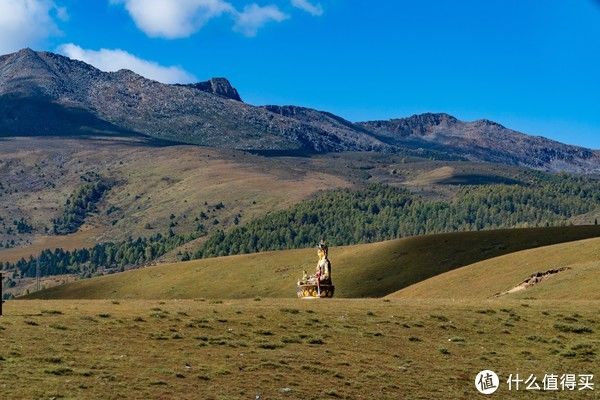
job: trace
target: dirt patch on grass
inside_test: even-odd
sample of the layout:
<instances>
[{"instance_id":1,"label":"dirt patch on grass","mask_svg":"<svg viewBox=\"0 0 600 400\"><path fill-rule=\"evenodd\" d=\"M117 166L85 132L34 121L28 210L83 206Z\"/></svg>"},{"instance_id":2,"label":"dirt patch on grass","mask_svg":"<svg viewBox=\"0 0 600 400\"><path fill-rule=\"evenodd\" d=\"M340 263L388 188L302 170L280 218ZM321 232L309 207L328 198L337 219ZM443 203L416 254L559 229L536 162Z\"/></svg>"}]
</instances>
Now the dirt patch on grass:
<instances>
[{"instance_id":1,"label":"dirt patch on grass","mask_svg":"<svg viewBox=\"0 0 600 400\"><path fill-rule=\"evenodd\" d=\"M569 267L563 267L561 268L553 269L543 272L537 272L533 274L528 278L524 281L518 285L506 291L497 294L493 297L497 297L518 292L528 289L557 274L570 269Z\"/></svg>"}]
</instances>

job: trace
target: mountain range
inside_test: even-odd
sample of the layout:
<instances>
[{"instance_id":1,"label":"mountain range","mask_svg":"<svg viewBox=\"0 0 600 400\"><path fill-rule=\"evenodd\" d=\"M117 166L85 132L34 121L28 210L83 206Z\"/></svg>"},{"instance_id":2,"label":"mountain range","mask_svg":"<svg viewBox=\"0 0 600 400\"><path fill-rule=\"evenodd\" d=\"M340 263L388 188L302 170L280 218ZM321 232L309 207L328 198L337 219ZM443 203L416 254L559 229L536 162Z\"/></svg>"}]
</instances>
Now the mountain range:
<instances>
[{"instance_id":1,"label":"mountain range","mask_svg":"<svg viewBox=\"0 0 600 400\"><path fill-rule=\"evenodd\" d=\"M518 132L488 120L465 122L443 113L429 113L385 121L352 122L330 113L297 106L255 106L244 103L237 90L223 77L193 84L164 84L147 79L128 70L104 72L90 65L57 54L24 49L15 53L0 56L0 136L96 136L100 135L137 136L147 139L253 151L268 154L307 154L352 151L372 151L448 159L490 162L529 167L541 170L592 173L600 172L600 152Z\"/></svg>"}]
</instances>

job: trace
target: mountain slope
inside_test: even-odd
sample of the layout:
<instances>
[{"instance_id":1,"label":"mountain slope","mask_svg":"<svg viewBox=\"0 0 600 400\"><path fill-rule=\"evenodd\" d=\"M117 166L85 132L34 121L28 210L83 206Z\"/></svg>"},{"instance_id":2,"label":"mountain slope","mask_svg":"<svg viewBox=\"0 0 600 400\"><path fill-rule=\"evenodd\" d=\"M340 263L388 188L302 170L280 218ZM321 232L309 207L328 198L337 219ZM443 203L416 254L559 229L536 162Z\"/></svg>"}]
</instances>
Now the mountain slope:
<instances>
[{"instance_id":1,"label":"mountain slope","mask_svg":"<svg viewBox=\"0 0 600 400\"><path fill-rule=\"evenodd\" d=\"M336 297L380 297L444 272L481 260L525 249L549 244L600 236L600 227L590 226L522 229L455 233L406 238L376 243L332 248L330 254L334 282L336 286ZM207 297L216 298L295 297L295 282L301 275L303 270L314 271L316 249L310 248L205 259L173 264L167 264L84 280L34 293L26 298L63 299L86 298L184 298Z\"/></svg>"},{"instance_id":2,"label":"mountain slope","mask_svg":"<svg viewBox=\"0 0 600 400\"><path fill-rule=\"evenodd\" d=\"M202 145L249 150L279 150L313 152L322 152L352 150L370 150L371 146L344 139L331 132L238 101L237 91L221 80L211 80L208 85L167 85L146 79L125 69L114 73L106 73L84 63L51 53L26 50L0 57L0 136L29 135L48 135L109 133L145 135L155 138Z\"/></svg>"},{"instance_id":3,"label":"mountain slope","mask_svg":"<svg viewBox=\"0 0 600 400\"><path fill-rule=\"evenodd\" d=\"M194 232L200 223L208 231L232 227L237 219L242 224L266 213L288 208L323 188L350 187L351 183L342 175L350 176L328 165L324 168L297 162L298 158L277 158L256 156L245 152L188 145L158 146L140 145L139 140L116 138L111 139L103 138L80 140L76 138L36 137L32 138L0 138L0 262L38 255L42 249L92 247L98 243L167 233L171 225L176 234ZM54 220L62 215L67 199L84 184L81 177L87 174L96 174L116 182L97 206L97 211L89 215L78 233L64 237L51 234ZM12 221L25 219L31 227L31 232L19 232ZM225 205L216 211L215 204ZM204 212L209 217L199 217ZM10 246L11 239L17 242Z\"/></svg>"},{"instance_id":4,"label":"mountain slope","mask_svg":"<svg viewBox=\"0 0 600 400\"><path fill-rule=\"evenodd\" d=\"M383 121L362 122L357 125L377 134L382 140L390 145L417 148L421 147L437 150L464 157L472 161L482 161L521 166L550 171L589 172L600 172L600 156L599 152L580 147L563 144L546 138L526 135L488 120L481 120L470 122L461 121L447 114L439 114L427 113L406 118Z\"/></svg>"},{"instance_id":5,"label":"mountain slope","mask_svg":"<svg viewBox=\"0 0 600 400\"><path fill-rule=\"evenodd\" d=\"M600 263L597 258L600 251L600 238L589 239L526 250L486 260L442 274L408 287L390 295L391 298L454 299L486 299L498 297L510 299L519 298L528 298L560 300L600 300ZM541 281L527 285L521 285L534 275L542 277Z\"/></svg>"},{"instance_id":6,"label":"mountain slope","mask_svg":"<svg viewBox=\"0 0 600 400\"><path fill-rule=\"evenodd\" d=\"M398 151L386 145L378 138L368 130L360 126L331 113L303 107L288 105L289 106L267 105L262 107L272 113L296 120L315 129L331 132L344 141L356 143L363 148L369 148L380 151Z\"/></svg>"},{"instance_id":7,"label":"mountain slope","mask_svg":"<svg viewBox=\"0 0 600 400\"><path fill-rule=\"evenodd\" d=\"M522 166L543 170L592 173L600 171L600 152L516 132L488 120L464 122L446 114L423 114L401 119L353 123L330 113L296 106L271 106L257 107L243 103L237 90L224 78L214 78L208 81L185 85L168 85L147 79L127 70L110 73L103 72L87 64L55 54L26 49L0 57L0 136L78 135L131 135L174 142L262 152L269 154L320 153L350 151L373 151L440 159L480 161Z\"/></svg>"}]
</instances>

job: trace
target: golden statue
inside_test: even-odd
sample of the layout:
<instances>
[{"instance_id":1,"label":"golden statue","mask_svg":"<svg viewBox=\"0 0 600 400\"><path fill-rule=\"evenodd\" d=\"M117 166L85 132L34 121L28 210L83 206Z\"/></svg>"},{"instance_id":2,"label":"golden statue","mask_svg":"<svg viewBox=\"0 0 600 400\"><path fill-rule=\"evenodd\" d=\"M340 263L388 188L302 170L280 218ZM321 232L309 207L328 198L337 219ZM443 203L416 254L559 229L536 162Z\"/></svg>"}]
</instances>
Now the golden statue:
<instances>
[{"instance_id":1,"label":"golden statue","mask_svg":"<svg viewBox=\"0 0 600 400\"><path fill-rule=\"evenodd\" d=\"M313 298L332 297L334 292L334 287L331 278L331 263L328 258L328 247L322 239L317 246L317 254L319 258L314 275L308 275L306 271L303 271L303 277L297 283L297 295L301 298Z\"/></svg>"},{"instance_id":2,"label":"golden statue","mask_svg":"<svg viewBox=\"0 0 600 400\"><path fill-rule=\"evenodd\" d=\"M331 284L331 264L328 258L328 248L322 239L317 247L318 249L317 253L319 258L319 260L317 264L315 276L318 277L319 282L326 284Z\"/></svg>"}]
</instances>

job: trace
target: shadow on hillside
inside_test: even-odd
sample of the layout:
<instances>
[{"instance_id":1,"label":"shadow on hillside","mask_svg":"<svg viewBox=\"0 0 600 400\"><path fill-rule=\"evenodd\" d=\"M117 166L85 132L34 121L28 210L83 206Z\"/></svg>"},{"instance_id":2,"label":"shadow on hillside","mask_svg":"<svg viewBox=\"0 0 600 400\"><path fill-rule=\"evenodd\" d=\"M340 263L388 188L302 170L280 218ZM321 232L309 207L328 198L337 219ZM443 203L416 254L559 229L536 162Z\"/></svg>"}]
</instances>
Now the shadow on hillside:
<instances>
[{"instance_id":1,"label":"shadow on hillside","mask_svg":"<svg viewBox=\"0 0 600 400\"><path fill-rule=\"evenodd\" d=\"M2 96L0 100L0 140L12 137L55 137L85 139L97 141L102 141L106 144L134 145L138 146L142 145L158 147L176 145L181 143L151 137L147 135L121 127L102 119L85 109L58 104L42 97L36 99L11 96Z\"/></svg>"},{"instance_id":2,"label":"shadow on hillside","mask_svg":"<svg viewBox=\"0 0 600 400\"><path fill-rule=\"evenodd\" d=\"M492 185L496 184L513 185L522 185L525 183L519 180L507 177L491 175L471 174L463 174L461 175L457 175L446 178L439 181L436 183L443 185Z\"/></svg>"}]
</instances>

